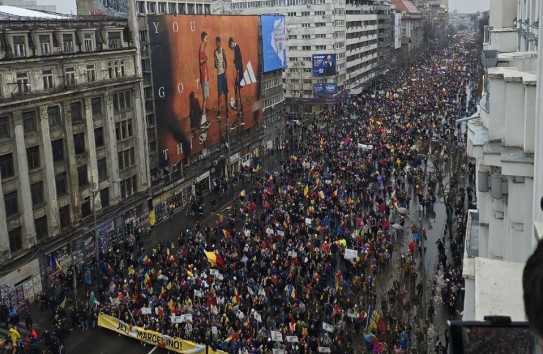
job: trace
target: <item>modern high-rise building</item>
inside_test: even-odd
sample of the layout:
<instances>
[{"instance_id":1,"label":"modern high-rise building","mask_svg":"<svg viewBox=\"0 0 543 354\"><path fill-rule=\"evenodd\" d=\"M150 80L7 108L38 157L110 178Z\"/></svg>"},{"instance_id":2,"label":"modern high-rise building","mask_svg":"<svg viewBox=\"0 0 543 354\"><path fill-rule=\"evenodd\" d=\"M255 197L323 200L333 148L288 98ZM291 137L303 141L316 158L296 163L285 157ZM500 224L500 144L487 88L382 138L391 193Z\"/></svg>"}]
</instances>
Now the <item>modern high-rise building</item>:
<instances>
[{"instance_id":1,"label":"modern high-rise building","mask_svg":"<svg viewBox=\"0 0 543 354\"><path fill-rule=\"evenodd\" d=\"M360 0L331 2L323 0L290 0L254 1L232 0L232 12L252 14L281 13L287 17L287 49L288 67L283 74L284 91L287 102L293 110L306 110L306 113L318 111L327 105L341 102L349 92L357 92L373 78L380 74L388 63L384 60L391 47L394 21L389 1L374 1ZM333 66L333 70L323 70L323 65Z\"/></svg>"}]
</instances>

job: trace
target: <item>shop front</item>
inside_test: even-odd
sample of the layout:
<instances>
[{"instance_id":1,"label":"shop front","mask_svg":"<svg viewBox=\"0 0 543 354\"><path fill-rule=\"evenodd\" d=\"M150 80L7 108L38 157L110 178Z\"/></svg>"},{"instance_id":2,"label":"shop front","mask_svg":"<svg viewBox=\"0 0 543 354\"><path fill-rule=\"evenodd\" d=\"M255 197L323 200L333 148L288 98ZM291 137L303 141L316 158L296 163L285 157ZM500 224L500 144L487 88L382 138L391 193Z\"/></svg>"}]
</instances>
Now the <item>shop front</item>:
<instances>
[{"instance_id":1,"label":"shop front","mask_svg":"<svg viewBox=\"0 0 543 354\"><path fill-rule=\"evenodd\" d=\"M210 191L210 171L208 171L194 179L194 190L196 197L202 197Z\"/></svg>"},{"instance_id":2,"label":"shop front","mask_svg":"<svg viewBox=\"0 0 543 354\"><path fill-rule=\"evenodd\" d=\"M0 295L2 304L3 304L9 307L14 306L19 308L28 303L36 302L36 296L42 293L42 283L39 260L35 259L21 266L4 276L0 278Z\"/></svg>"}]
</instances>

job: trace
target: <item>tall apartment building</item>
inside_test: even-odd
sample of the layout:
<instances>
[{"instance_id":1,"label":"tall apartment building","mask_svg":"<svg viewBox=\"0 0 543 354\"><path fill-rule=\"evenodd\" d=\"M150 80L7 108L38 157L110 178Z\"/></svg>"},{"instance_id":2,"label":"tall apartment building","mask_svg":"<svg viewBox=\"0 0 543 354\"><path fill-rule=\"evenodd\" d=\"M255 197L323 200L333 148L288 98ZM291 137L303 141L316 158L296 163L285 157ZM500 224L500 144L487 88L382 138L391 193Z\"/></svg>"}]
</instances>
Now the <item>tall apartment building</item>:
<instances>
[{"instance_id":1,"label":"tall apartment building","mask_svg":"<svg viewBox=\"0 0 543 354\"><path fill-rule=\"evenodd\" d=\"M349 91L357 91L383 70L378 64L381 49L383 54L390 49L391 35L393 19L390 15L389 1L355 0L340 1L320 0L282 0L262 1L232 0L232 12L255 14L280 13L287 16L287 25L288 45L287 50L288 66L283 76L285 95L288 104L299 102L315 106L341 102ZM335 56L336 72L332 75L315 75L313 68L314 55ZM324 97L315 92L315 88L325 84L336 86L336 93ZM384 27L379 27L380 22Z\"/></svg>"},{"instance_id":2,"label":"tall apartment building","mask_svg":"<svg viewBox=\"0 0 543 354\"><path fill-rule=\"evenodd\" d=\"M490 3L490 25L485 30L483 49L483 64L485 68L484 89L480 105L480 118L468 122L468 155L476 165L477 210L469 212L465 243L464 263L465 294L463 319L468 320L482 320L485 315L506 315L515 320L524 320L521 279L525 261L532 252L536 243L542 236L542 229L537 227L542 218L539 203L543 192L541 176L538 172L543 152L541 148L541 122L543 118L541 108L541 88L537 81L541 74L542 57L533 51L517 51L519 36L525 34L517 24L526 24L537 28L535 24L543 10L534 0L518 3L514 0L497 0ZM542 31L537 29L528 48L534 48Z\"/></svg>"},{"instance_id":3,"label":"tall apartment building","mask_svg":"<svg viewBox=\"0 0 543 354\"><path fill-rule=\"evenodd\" d=\"M0 251L3 256L4 266L40 247L36 253L45 270L48 263L47 256L63 248L57 258L64 266L70 263L69 257L64 257L69 234L76 238L88 232L87 239L74 241L73 249L78 251L77 263L87 262L96 251L92 230L93 213L100 224L109 223L112 229L122 228L144 214L149 180L140 86L142 78L136 74L136 50L128 37L126 20L103 17L99 19L61 16L27 10L20 16L20 10L0 6L0 21L5 31L1 34L0 61L0 206ZM107 247L107 239L101 239L102 247Z\"/></svg>"}]
</instances>

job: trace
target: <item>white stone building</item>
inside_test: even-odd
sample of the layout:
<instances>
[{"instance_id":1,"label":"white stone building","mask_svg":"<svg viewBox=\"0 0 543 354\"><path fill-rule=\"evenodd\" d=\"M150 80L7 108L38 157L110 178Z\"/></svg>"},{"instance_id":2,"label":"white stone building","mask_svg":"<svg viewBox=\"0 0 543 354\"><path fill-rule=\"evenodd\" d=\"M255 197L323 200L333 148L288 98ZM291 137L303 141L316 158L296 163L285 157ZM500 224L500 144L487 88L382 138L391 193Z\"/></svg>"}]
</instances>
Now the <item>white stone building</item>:
<instances>
[{"instance_id":1,"label":"white stone building","mask_svg":"<svg viewBox=\"0 0 543 354\"><path fill-rule=\"evenodd\" d=\"M504 315L516 320L524 320L522 289L518 282L522 275L523 264L531 253L540 235L534 233L534 220L542 221L539 200L543 193L542 180L534 165L536 160L541 161L542 148L536 127L541 130L542 113L540 87L536 85L541 72L541 55L524 49L536 49L540 30L532 36L524 33L517 23L535 23L535 14L543 11L541 7L534 13L538 2L534 0L518 3L514 0L491 1L489 28L485 29L483 53L483 64L485 68L484 91L480 106L480 118L468 122L468 154L476 164L476 185L478 209L471 212L469 216L464 258L464 277L466 282L463 320L482 320L484 315ZM498 301L505 306L494 306Z\"/></svg>"}]
</instances>

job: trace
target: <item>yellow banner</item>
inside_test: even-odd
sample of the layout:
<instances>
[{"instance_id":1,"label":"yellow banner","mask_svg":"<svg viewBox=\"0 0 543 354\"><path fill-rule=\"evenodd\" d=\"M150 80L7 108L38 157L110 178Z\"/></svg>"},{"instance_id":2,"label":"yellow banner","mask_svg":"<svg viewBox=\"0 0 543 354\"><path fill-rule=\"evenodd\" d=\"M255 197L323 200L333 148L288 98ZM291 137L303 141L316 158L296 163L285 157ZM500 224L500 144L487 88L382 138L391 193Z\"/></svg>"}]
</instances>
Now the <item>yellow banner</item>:
<instances>
[{"instance_id":1,"label":"yellow banner","mask_svg":"<svg viewBox=\"0 0 543 354\"><path fill-rule=\"evenodd\" d=\"M154 209L149 212L149 222L150 226L154 226L156 222L156 216L155 211Z\"/></svg>"},{"instance_id":2,"label":"yellow banner","mask_svg":"<svg viewBox=\"0 0 543 354\"><path fill-rule=\"evenodd\" d=\"M160 333L148 330L122 322L114 317L100 313L98 319L98 325L124 335L155 346L159 345L170 351L178 353L195 354L206 354L206 346L198 344L178 338L169 337Z\"/></svg>"}]
</instances>

